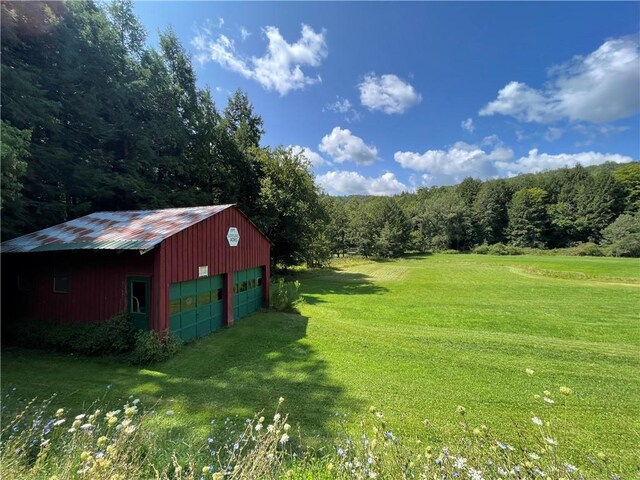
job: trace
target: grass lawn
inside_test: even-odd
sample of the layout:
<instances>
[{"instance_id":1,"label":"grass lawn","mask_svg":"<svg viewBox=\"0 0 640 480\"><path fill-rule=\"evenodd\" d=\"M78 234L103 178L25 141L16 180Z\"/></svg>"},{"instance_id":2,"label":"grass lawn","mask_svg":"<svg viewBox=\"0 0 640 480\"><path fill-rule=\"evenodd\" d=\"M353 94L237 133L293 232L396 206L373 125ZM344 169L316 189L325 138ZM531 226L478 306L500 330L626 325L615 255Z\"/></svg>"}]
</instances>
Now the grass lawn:
<instances>
[{"instance_id":1,"label":"grass lawn","mask_svg":"<svg viewBox=\"0 0 640 480\"><path fill-rule=\"evenodd\" d=\"M132 394L161 411L173 410L175 415L163 417L154 427L177 441L194 438L201 443L209 433L211 420L248 416L263 408L273 409L281 395L294 423L300 423L305 438L329 436L337 431L336 413L348 415L347 422L355 425L371 404L381 409L395 433L407 436L424 435L423 418L431 421L433 439L457 427L456 405L464 405L471 424L486 423L508 440L516 421L531 429L531 414L553 421L560 440L575 457L600 450L623 460L629 470L637 463L640 434L640 264L637 259L561 257L496 257L469 255L434 255L389 262L347 263L336 269L300 272L305 301L298 314L260 313L239 321L237 325L187 346L175 359L145 370L112 361L6 348L2 352L3 411L15 410L18 404L35 396L43 398L57 392L53 406L81 408L100 398L115 405ZM548 388L557 402L553 407L532 396ZM559 386L569 386L575 393L564 402L558 393ZM537 372L530 378L524 372L527 367Z\"/></svg>"}]
</instances>

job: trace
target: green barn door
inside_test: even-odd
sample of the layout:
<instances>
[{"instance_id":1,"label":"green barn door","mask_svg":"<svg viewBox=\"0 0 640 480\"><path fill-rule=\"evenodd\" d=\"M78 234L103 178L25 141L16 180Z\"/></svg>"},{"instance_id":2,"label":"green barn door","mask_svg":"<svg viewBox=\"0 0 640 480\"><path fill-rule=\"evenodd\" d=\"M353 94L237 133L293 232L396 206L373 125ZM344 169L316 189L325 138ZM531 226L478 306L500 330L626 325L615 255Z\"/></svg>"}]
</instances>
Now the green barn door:
<instances>
[{"instance_id":1,"label":"green barn door","mask_svg":"<svg viewBox=\"0 0 640 480\"><path fill-rule=\"evenodd\" d=\"M135 327L142 330L149 330L150 308L150 282L149 277L141 276L131 276L127 278L127 310Z\"/></svg>"},{"instance_id":2,"label":"green barn door","mask_svg":"<svg viewBox=\"0 0 640 480\"><path fill-rule=\"evenodd\" d=\"M258 267L237 272L234 273L234 319L237 320L260 309L263 305L262 296L262 268Z\"/></svg>"},{"instance_id":3,"label":"green barn door","mask_svg":"<svg viewBox=\"0 0 640 480\"><path fill-rule=\"evenodd\" d=\"M222 327L223 322L222 293L223 280L222 276L206 277L179 283L170 284L170 331L186 342L205 335Z\"/></svg>"}]
</instances>

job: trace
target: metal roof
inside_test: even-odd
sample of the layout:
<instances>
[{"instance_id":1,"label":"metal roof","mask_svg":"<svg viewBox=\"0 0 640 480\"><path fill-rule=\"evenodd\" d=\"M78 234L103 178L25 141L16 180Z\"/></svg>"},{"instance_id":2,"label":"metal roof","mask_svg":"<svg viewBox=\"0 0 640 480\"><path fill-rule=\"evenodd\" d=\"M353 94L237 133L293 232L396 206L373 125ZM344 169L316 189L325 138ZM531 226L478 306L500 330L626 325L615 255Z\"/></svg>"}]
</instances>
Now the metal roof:
<instances>
[{"instance_id":1,"label":"metal roof","mask_svg":"<svg viewBox=\"0 0 640 480\"><path fill-rule=\"evenodd\" d=\"M154 247L169 237L228 208L233 205L218 205L197 207L113 212L98 212L4 242L0 245L2 252L35 252L84 249L89 250L101 249L112 250L138 250L142 252Z\"/></svg>"}]
</instances>

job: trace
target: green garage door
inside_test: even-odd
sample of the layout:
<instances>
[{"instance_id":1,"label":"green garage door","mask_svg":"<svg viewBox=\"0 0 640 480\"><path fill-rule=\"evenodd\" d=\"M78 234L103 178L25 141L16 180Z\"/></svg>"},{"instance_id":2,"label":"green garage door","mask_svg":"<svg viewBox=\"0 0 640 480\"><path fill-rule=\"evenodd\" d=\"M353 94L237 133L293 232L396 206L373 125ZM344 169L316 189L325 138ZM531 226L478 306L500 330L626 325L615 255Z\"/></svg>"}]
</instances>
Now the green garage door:
<instances>
[{"instance_id":1,"label":"green garage door","mask_svg":"<svg viewBox=\"0 0 640 480\"><path fill-rule=\"evenodd\" d=\"M184 341L189 341L221 328L223 324L223 279L221 275L214 277L206 277L170 285L170 331L178 336Z\"/></svg>"},{"instance_id":2,"label":"green garage door","mask_svg":"<svg viewBox=\"0 0 640 480\"><path fill-rule=\"evenodd\" d=\"M234 319L237 320L247 315L256 311L261 308L263 304L262 281L262 268L259 267L237 272L234 273Z\"/></svg>"}]
</instances>

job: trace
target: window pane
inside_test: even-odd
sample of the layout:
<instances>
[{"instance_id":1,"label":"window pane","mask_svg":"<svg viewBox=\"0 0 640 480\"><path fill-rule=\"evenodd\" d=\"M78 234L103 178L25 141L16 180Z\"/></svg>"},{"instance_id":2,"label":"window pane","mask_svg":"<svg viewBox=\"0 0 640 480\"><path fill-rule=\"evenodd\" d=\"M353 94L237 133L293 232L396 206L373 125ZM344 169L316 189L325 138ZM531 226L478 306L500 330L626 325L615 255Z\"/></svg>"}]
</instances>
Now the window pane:
<instances>
[{"instance_id":1,"label":"window pane","mask_svg":"<svg viewBox=\"0 0 640 480\"><path fill-rule=\"evenodd\" d=\"M211 301L211 293L209 292L203 292L205 293L200 293L198 296L198 306L203 306L209 304Z\"/></svg>"},{"instance_id":2,"label":"window pane","mask_svg":"<svg viewBox=\"0 0 640 480\"><path fill-rule=\"evenodd\" d=\"M220 301L223 299L223 289L221 288L220 287L217 291L217 300Z\"/></svg>"},{"instance_id":3,"label":"window pane","mask_svg":"<svg viewBox=\"0 0 640 480\"><path fill-rule=\"evenodd\" d=\"M240 292L243 292L247 290L247 283L246 281L242 281L240 285Z\"/></svg>"},{"instance_id":4,"label":"window pane","mask_svg":"<svg viewBox=\"0 0 640 480\"><path fill-rule=\"evenodd\" d=\"M135 281L131 283L131 313L147 313L146 296L146 283Z\"/></svg>"},{"instance_id":5,"label":"window pane","mask_svg":"<svg viewBox=\"0 0 640 480\"><path fill-rule=\"evenodd\" d=\"M69 274L56 272L54 275L53 284L53 291L56 293L69 293L70 289L70 285Z\"/></svg>"},{"instance_id":6,"label":"window pane","mask_svg":"<svg viewBox=\"0 0 640 480\"><path fill-rule=\"evenodd\" d=\"M181 309L181 303L180 299L175 299L170 301L170 314L172 315L178 313L180 313Z\"/></svg>"},{"instance_id":7,"label":"window pane","mask_svg":"<svg viewBox=\"0 0 640 480\"><path fill-rule=\"evenodd\" d=\"M181 299L181 310L182 312L186 312L191 310L195 307L196 299L194 295L190 295L192 296L185 297Z\"/></svg>"},{"instance_id":8,"label":"window pane","mask_svg":"<svg viewBox=\"0 0 640 480\"><path fill-rule=\"evenodd\" d=\"M262 279L261 277L257 279L257 286L262 286Z\"/></svg>"}]
</instances>

